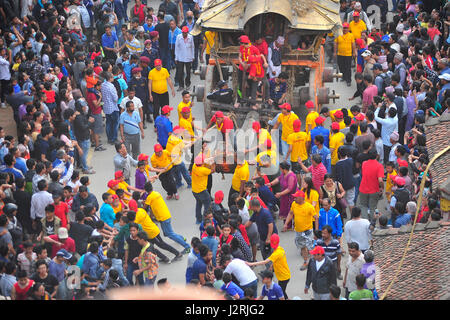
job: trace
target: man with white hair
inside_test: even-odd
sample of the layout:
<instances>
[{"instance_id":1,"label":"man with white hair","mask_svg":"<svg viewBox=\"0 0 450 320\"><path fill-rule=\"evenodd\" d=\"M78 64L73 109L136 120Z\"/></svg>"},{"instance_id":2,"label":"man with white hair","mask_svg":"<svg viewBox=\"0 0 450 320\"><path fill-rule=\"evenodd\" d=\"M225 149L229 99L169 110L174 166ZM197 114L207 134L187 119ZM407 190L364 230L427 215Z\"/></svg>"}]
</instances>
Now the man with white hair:
<instances>
[{"instance_id":1,"label":"man with white hair","mask_svg":"<svg viewBox=\"0 0 450 320\"><path fill-rule=\"evenodd\" d=\"M374 80L374 76L373 67L376 62L375 59L373 59L371 51L367 50L360 55L363 57L364 61L364 65L363 76L370 75Z\"/></svg>"},{"instance_id":2,"label":"man with white hair","mask_svg":"<svg viewBox=\"0 0 450 320\"><path fill-rule=\"evenodd\" d=\"M368 17L368 16L365 11L362 10L362 6L360 2L356 2L353 8L354 10L350 12L347 16L347 22L350 23L353 19L353 14L355 11L359 12L359 18L363 20L367 27L367 30L372 30L372 23Z\"/></svg>"},{"instance_id":3,"label":"man with white hair","mask_svg":"<svg viewBox=\"0 0 450 320\"><path fill-rule=\"evenodd\" d=\"M394 74L395 74L399 75L400 79L400 84L404 89L405 87L406 82L407 70L405 65L403 62L403 54L399 52L397 52L394 56L394 57L393 61L395 66L394 70Z\"/></svg>"},{"instance_id":4,"label":"man with white hair","mask_svg":"<svg viewBox=\"0 0 450 320\"><path fill-rule=\"evenodd\" d=\"M276 78L281 72L281 48L284 44L285 39L281 36L279 36L276 40L269 45L268 52L268 59L267 57L269 67L268 70L269 78Z\"/></svg>"}]
</instances>

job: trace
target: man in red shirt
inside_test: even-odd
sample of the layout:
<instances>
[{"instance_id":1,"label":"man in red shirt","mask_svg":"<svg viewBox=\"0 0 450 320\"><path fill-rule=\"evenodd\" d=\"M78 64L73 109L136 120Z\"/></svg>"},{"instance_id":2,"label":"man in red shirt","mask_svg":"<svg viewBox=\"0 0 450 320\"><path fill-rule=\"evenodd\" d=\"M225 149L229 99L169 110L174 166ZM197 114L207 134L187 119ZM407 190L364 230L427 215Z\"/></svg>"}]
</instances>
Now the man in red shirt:
<instances>
[{"instance_id":1,"label":"man in red shirt","mask_svg":"<svg viewBox=\"0 0 450 320\"><path fill-rule=\"evenodd\" d=\"M247 35L242 35L239 39L240 43L239 56L239 62L238 81L238 85L240 92L244 91L243 90L242 84L247 80L246 76L244 79L244 71L248 73L250 65L249 61L249 57L255 55L259 56L260 52L257 47L251 44L250 40Z\"/></svg>"},{"instance_id":2,"label":"man in red shirt","mask_svg":"<svg viewBox=\"0 0 450 320\"><path fill-rule=\"evenodd\" d=\"M361 172L362 177L359 189L358 202L357 206L361 208L363 218L370 220L377 206L379 200L382 195L384 187L383 177L384 179L384 169L382 164L377 161L377 153L375 149L373 149L368 152L369 160L363 161Z\"/></svg>"},{"instance_id":3,"label":"man in red shirt","mask_svg":"<svg viewBox=\"0 0 450 320\"><path fill-rule=\"evenodd\" d=\"M44 237L44 241L47 243L51 243L52 247L51 258L55 257L57 252L61 249L64 249L71 253L75 253L75 241L71 238L68 235L68 230L65 228L61 227L60 229L59 227L57 234Z\"/></svg>"},{"instance_id":4,"label":"man in red shirt","mask_svg":"<svg viewBox=\"0 0 450 320\"><path fill-rule=\"evenodd\" d=\"M219 111L217 111L213 117L211 119L206 129L207 130L213 126L215 123L217 130L218 130L222 133L223 141L225 141L227 146L235 146L234 139L234 124L232 120L228 117L224 116L223 112Z\"/></svg>"},{"instance_id":5,"label":"man in red shirt","mask_svg":"<svg viewBox=\"0 0 450 320\"><path fill-rule=\"evenodd\" d=\"M62 201L62 194L58 193L55 193L52 195L54 203L53 204L55 208L55 216L57 216L61 221L61 227L67 228L69 208L67 203Z\"/></svg>"},{"instance_id":6,"label":"man in red shirt","mask_svg":"<svg viewBox=\"0 0 450 320\"><path fill-rule=\"evenodd\" d=\"M88 104L91 113L91 117L95 119L91 126L95 147L95 151L102 151L107 150L99 142L99 137L103 130L102 107L101 81L97 81L93 88L87 89L87 93L86 100Z\"/></svg>"}]
</instances>

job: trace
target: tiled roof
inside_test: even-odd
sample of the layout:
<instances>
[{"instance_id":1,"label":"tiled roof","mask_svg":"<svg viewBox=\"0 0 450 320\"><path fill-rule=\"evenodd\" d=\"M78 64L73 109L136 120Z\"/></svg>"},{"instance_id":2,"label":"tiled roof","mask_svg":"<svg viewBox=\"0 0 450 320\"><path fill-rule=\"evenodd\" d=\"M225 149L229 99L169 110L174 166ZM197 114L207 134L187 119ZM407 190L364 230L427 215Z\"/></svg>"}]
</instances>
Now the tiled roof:
<instances>
[{"instance_id":1,"label":"tiled roof","mask_svg":"<svg viewBox=\"0 0 450 320\"><path fill-rule=\"evenodd\" d=\"M437 300L446 299L450 293L450 274L449 270L450 262L450 222L430 222L426 224L417 224L407 253L402 267L396 281L384 299L391 300ZM395 275L397 269L410 236L411 226L398 229L381 230L373 232L374 244L375 264L377 268L377 291L381 298Z\"/></svg>"},{"instance_id":2,"label":"tiled roof","mask_svg":"<svg viewBox=\"0 0 450 320\"><path fill-rule=\"evenodd\" d=\"M449 145L450 129L450 113L446 112L438 118L432 118L427 121L425 125L426 141L426 145L430 160L434 157L433 156ZM431 166L430 171L433 181L433 185L437 187L442 185L449 176L450 170L450 152L447 152L435 161L433 165Z\"/></svg>"}]
</instances>

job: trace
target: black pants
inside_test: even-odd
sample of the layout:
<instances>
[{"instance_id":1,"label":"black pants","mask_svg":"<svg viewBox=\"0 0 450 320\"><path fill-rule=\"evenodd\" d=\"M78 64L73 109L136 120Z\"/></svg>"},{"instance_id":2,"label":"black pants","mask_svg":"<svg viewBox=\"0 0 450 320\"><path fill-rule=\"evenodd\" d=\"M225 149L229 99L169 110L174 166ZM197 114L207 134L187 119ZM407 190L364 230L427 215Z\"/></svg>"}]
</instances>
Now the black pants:
<instances>
[{"instance_id":1,"label":"black pants","mask_svg":"<svg viewBox=\"0 0 450 320\"><path fill-rule=\"evenodd\" d=\"M389 146L383 145L384 157L384 164L386 164L389 160L389 155L391 150L391 146Z\"/></svg>"},{"instance_id":2,"label":"black pants","mask_svg":"<svg viewBox=\"0 0 450 320\"><path fill-rule=\"evenodd\" d=\"M178 82L180 87L184 87L185 83L188 88L191 84L190 76L191 74L191 62L182 62L178 61L176 66L177 68ZM186 78L185 75L185 71L186 73Z\"/></svg>"},{"instance_id":3,"label":"black pants","mask_svg":"<svg viewBox=\"0 0 450 320\"><path fill-rule=\"evenodd\" d=\"M400 144L403 144L405 132L405 129L407 117L403 117L398 121L398 125L399 141ZM406 105L404 105L404 108L406 108Z\"/></svg>"},{"instance_id":4,"label":"black pants","mask_svg":"<svg viewBox=\"0 0 450 320\"><path fill-rule=\"evenodd\" d=\"M231 201L231 199L233 194L239 194L239 191L234 190L233 187L230 187L228 198L228 207L232 207L231 206L236 204Z\"/></svg>"},{"instance_id":5,"label":"black pants","mask_svg":"<svg viewBox=\"0 0 450 320\"><path fill-rule=\"evenodd\" d=\"M10 84L10 80L0 80L0 99L2 103L5 103L6 101L6 97L9 93L8 91L7 93L9 82Z\"/></svg>"},{"instance_id":6,"label":"black pants","mask_svg":"<svg viewBox=\"0 0 450 320\"><path fill-rule=\"evenodd\" d=\"M170 169L170 170L166 172L161 174L159 178L161 182L163 189L167 192L169 196L172 196L176 194L177 192L176 183L174 178L172 169Z\"/></svg>"},{"instance_id":7,"label":"black pants","mask_svg":"<svg viewBox=\"0 0 450 320\"><path fill-rule=\"evenodd\" d=\"M105 60L112 60L114 63L115 66L115 62L117 58L117 54L113 51L108 50L104 50L105 58Z\"/></svg>"},{"instance_id":8,"label":"black pants","mask_svg":"<svg viewBox=\"0 0 450 320\"><path fill-rule=\"evenodd\" d=\"M161 108L165 106L165 105L169 105L169 96L168 92L162 94L158 94L152 91L153 101L153 116L156 121L156 119L158 115L159 117Z\"/></svg>"},{"instance_id":9,"label":"black pants","mask_svg":"<svg viewBox=\"0 0 450 320\"><path fill-rule=\"evenodd\" d=\"M167 243L162 239L160 234L159 234L154 238L149 240L150 242L151 243L158 247L162 249L170 252L177 256L179 253L176 249ZM155 254L160 258L166 260L164 259L168 259L167 256L166 256L158 250L159 249L154 248Z\"/></svg>"},{"instance_id":10,"label":"black pants","mask_svg":"<svg viewBox=\"0 0 450 320\"><path fill-rule=\"evenodd\" d=\"M286 300L288 300L288 294L287 296L286 289L287 285L290 280L291 279L289 279L282 281L278 281L278 285L281 287L284 294L285 301Z\"/></svg>"},{"instance_id":11,"label":"black pants","mask_svg":"<svg viewBox=\"0 0 450 320\"><path fill-rule=\"evenodd\" d=\"M209 194L211 195L212 193L212 174L211 174L209 175L208 176L207 189Z\"/></svg>"},{"instance_id":12,"label":"black pants","mask_svg":"<svg viewBox=\"0 0 450 320\"><path fill-rule=\"evenodd\" d=\"M343 80L347 82L351 82L351 70L352 56L341 56L337 55L337 62L339 69L339 70L343 75Z\"/></svg>"}]
</instances>

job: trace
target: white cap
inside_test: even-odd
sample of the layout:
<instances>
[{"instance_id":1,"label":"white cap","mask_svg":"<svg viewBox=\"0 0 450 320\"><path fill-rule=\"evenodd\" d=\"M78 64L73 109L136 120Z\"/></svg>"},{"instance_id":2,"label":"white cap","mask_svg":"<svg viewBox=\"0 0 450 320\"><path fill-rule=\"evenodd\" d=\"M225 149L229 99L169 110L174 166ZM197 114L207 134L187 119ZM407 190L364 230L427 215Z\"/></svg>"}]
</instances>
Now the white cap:
<instances>
[{"instance_id":1,"label":"white cap","mask_svg":"<svg viewBox=\"0 0 450 320\"><path fill-rule=\"evenodd\" d=\"M400 52L400 45L398 43L394 43L389 47L392 49L396 51L396 52Z\"/></svg>"},{"instance_id":2,"label":"white cap","mask_svg":"<svg viewBox=\"0 0 450 320\"><path fill-rule=\"evenodd\" d=\"M444 74L439 76L438 78L441 79L448 81L450 81L450 74L448 73L444 73Z\"/></svg>"},{"instance_id":3,"label":"white cap","mask_svg":"<svg viewBox=\"0 0 450 320\"><path fill-rule=\"evenodd\" d=\"M360 55L363 57L371 56L372 55L371 51L367 50L365 51Z\"/></svg>"}]
</instances>

